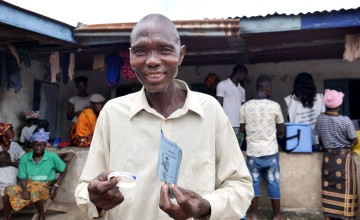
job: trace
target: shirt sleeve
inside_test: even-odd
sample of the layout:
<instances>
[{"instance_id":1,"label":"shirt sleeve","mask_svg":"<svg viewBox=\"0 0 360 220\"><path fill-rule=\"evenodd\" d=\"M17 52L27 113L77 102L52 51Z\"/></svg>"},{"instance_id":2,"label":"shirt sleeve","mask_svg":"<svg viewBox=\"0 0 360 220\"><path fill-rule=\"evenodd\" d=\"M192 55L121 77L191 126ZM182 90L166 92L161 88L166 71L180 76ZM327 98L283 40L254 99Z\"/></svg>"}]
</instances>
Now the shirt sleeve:
<instances>
[{"instance_id":1,"label":"shirt sleeve","mask_svg":"<svg viewBox=\"0 0 360 220\"><path fill-rule=\"evenodd\" d=\"M284 123L284 120L280 105L277 103L276 102L275 112L276 116L275 117L276 124L280 124Z\"/></svg>"},{"instance_id":2,"label":"shirt sleeve","mask_svg":"<svg viewBox=\"0 0 360 220\"><path fill-rule=\"evenodd\" d=\"M95 205L90 201L87 187L90 182L97 176L101 173L108 170L109 152L109 131L107 114L104 108L100 113L99 117L96 124L94 133L91 145L89 150L88 157L81 175L77 186L75 190L75 196L77 204L81 210L86 211L88 214L89 219L100 217Z\"/></svg>"},{"instance_id":3,"label":"shirt sleeve","mask_svg":"<svg viewBox=\"0 0 360 220\"><path fill-rule=\"evenodd\" d=\"M357 133L355 129L354 125L351 120L347 117L346 118L346 127L348 138L351 140L357 138Z\"/></svg>"},{"instance_id":4,"label":"shirt sleeve","mask_svg":"<svg viewBox=\"0 0 360 220\"><path fill-rule=\"evenodd\" d=\"M24 156L25 152L21 147L21 146L14 142L13 145L14 143L15 153L15 159L16 161L20 159L23 154Z\"/></svg>"},{"instance_id":5,"label":"shirt sleeve","mask_svg":"<svg viewBox=\"0 0 360 220\"><path fill-rule=\"evenodd\" d=\"M56 171L59 172L64 172L65 168L66 168L66 164L64 162L58 155L54 153L53 160L55 167Z\"/></svg>"},{"instance_id":6,"label":"shirt sleeve","mask_svg":"<svg viewBox=\"0 0 360 220\"><path fill-rule=\"evenodd\" d=\"M20 160L18 170L18 171L17 175L19 179L26 179L28 178L26 170L26 158L24 157L21 159Z\"/></svg>"},{"instance_id":7,"label":"shirt sleeve","mask_svg":"<svg viewBox=\"0 0 360 220\"><path fill-rule=\"evenodd\" d=\"M245 103L242 107L241 105L240 112L240 124L245 124L246 123L245 110Z\"/></svg>"},{"instance_id":8,"label":"shirt sleeve","mask_svg":"<svg viewBox=\"0 0 360 220\"><path fill-rule=\"evenodd\" d=\"M254 195L251 176L245 163L244 157L241 152L236 138L230 123L222 118L220 118L218 123L221 124L216 134L216 171L215 169L216 177L216 181L215 186L216 190L203 196L211 205L211 213L210 220L229 219L239 219L244 216L249 206Z\"/></svg>"},{"instance_id":9,"label":"shirt sleeve","mask_svg":"<svg viewBox=\"0 0 360 220\"><path fill-rule=\"evenodd\" d=\"M225 95L225 91L224 84L223 82L225 81L221 81L220 84L219 82L216 88L216 96L219 97L224 97Z\"/></svg>"}]
</instances>

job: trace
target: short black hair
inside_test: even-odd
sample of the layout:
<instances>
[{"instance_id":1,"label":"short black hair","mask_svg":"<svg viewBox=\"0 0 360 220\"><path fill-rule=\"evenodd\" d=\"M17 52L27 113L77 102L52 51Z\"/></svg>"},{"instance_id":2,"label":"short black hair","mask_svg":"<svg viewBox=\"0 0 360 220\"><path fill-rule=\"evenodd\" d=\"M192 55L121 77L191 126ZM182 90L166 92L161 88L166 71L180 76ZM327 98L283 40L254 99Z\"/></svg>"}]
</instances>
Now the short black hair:
<instances>
[{"instance_id":1,"label":"short black hair","mask_svg":"<svg viewBox=\"0 0 360 220\"><path fill-rule=\"evenodd\" d=\"M232 71L232 74L229 76L232 77L237 74L240 73L238 74L243 74L247 75L248 74L248 70L245 66L241 64L237 64L236 67L235 65Z\"/></svg>"},{"instance_id":2,"label":"short black hair","mask_svg":"<svg viewBox=\"0 0 360 220\"><path fill-rule=\"evenodd\" d=\"M77 78L76 76L74 80L76 84L79 84L80 82L87 83L88 82L88 78L85 76L78 76Z\"/></svg>"},{"instance_id":3,"label":"short black hair","mask_svg":"<svg viewBox=\"0 0 360 220\"><path fill-rule=\"evenodd\" d=\"M266 87L271 86L272 78L267 74L261 74L257 79L256 83L256 87L257 91L265 89Z\"/></svg>"}]
</instances>

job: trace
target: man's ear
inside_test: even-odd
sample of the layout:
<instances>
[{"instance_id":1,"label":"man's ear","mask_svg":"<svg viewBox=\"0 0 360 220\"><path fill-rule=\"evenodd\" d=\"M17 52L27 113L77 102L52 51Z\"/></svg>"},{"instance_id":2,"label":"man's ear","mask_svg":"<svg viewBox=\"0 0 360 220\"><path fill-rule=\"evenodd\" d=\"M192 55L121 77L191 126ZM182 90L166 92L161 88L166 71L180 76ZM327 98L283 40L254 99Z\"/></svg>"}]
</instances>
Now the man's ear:
<instances>
[{"instance_id":1,"label":"man's ear","mask_svg":"<svg viewBox=\"0 0 360 220\"><path fill-rule=\"evenodd\" d=\"M180 66L184 58L186 51L186 46L184 45L182 45L180 49L180 52L179 65Z\"/></svg>"}]
</instances>

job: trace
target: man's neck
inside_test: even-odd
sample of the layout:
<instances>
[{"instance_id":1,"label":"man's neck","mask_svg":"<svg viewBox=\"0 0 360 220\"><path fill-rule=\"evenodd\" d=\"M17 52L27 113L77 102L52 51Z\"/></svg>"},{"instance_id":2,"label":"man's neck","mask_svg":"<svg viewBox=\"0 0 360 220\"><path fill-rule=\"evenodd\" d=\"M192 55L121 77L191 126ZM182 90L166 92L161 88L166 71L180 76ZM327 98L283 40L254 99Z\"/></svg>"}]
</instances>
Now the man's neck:
<instances>
[{"instance_id":1,"label":"man's neck","mask_svg":"<svg viewBox=\"0 0 360 220\"><path fill-rule=\"evenodd\" d=\"M173 84L167 90L167 91L160 93L152 93L146 92L146 95L149 105L166 118L171 115L174 111L183 107L186 99L186 91L182 90L178 88Z\"/></svg>"}]
</instances>

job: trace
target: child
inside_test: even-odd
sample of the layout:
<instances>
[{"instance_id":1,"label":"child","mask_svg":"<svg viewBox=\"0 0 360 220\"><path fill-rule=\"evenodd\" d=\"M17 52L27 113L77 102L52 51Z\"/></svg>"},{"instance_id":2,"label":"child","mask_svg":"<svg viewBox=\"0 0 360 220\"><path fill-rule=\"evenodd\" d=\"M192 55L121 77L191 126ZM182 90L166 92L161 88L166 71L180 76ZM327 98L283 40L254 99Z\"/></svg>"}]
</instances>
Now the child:
<instances>
[{"instance_id":1,"label":"child","mask_svg":"<svg viewBox=\"0 0 360 220\"><path fill-rule=\"evenodd\" d=\"M3 202L4 190L6 186L12 185L16 185L17 183L17 168L13 166L11 166L11 161L10 154L6 151L1 151L0 154L0 195L1 193L0 200L0 212L2 211L3 207Z\"/></svg>"},{"instance_id":2,"label":"child","mask_svg":"<svg viewBox=\"0 0 360 220\"><path fill-rule=\"evenodd\" d=\"M357 211L357 189L356 166L352 154L352 149L358 142L357 134L353 124L349 118L339 114L340 108L343 101L344 93L333 90L325 90L325 94L323 98L326 108L326 113L318 116L315 125L315 132L319 137L320 141L324 147L324 152L322 166L322 190L323 212L327 220L334 219L356 219Z\"/></svg>"}]
</instances>

